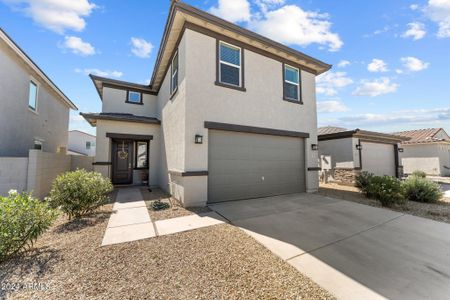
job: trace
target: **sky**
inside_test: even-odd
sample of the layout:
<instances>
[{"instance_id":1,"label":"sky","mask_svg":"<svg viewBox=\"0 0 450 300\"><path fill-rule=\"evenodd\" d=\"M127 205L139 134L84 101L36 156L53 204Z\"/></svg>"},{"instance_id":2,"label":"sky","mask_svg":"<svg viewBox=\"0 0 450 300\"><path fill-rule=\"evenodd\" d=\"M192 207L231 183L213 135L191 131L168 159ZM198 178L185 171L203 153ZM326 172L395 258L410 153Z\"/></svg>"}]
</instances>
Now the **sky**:
<instances>
[{"instance_id":1,"label":"sky","mask_svg":"<svg viewBox=\"0 0 450 300\"><path fill-rule=\"evenodd\" d=\"M344 1L314 0L185 0L186 3L207 11L333 65L332 70L317 77L318 126L327 125L387 132L436 127L442 127L450 133L450 0L348 0ZM170 5L170 0L149 1L133 0L0 0L0 25L66 94L79 108L78 112L71 111L70 128L95 134L95 130L79 116L79 112L101 112L101 102L88 73L143 84L149 83Z\"/></svg>"}]
</instances>

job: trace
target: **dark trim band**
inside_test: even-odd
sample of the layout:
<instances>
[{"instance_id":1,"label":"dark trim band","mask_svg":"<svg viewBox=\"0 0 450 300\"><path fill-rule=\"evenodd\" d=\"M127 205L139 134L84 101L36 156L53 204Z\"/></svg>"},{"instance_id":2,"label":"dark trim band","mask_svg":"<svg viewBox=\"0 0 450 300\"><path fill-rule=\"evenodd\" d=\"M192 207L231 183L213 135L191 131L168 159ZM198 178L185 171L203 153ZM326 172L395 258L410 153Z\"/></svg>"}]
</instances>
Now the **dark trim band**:
<instances>
[{"instance_id":1,"label":"dark trim band","mask_svg":"<svg viewBox=\"0 0 450 300\"><path fill-rule=\"evenodd\" d=\"M93 162L92 165L96 165L103 166L112 165L112 162Z\"/></svg>"},{"instance_id":2,"label":"dark trim band","mask_svg":"<svg viewBox=\"0 0 450 300\"><path fill-rule=\"evenodd\" d=\"M228 131L248 133L279 136L297 137L302 138L309 138L310 134L309 133L292 131L264 128L240 125L221 123L205 121L204 127L208 129Z\"/></svg>"},{"instance_id":3,"label":"dark trim band","mask_svg":"<svg viewBox=\"0 0 450 300\"><path fill-rule=\"evenodd\" d=\"M111 133L106 133L106 137L111 138L117 139L132 140L139 140L144 141L153 140L153 135L145 135L129 134Z\"/></svg>"},{"instance_id":4,"label":"dark trim band","mask_svg":"<svg viewBox=\"0 0 450 300\"><path fill-rule=\"evenodd\" d=\"M179 171L170 170L167 172L171 175L173 175L185 177L204 176L208 176L208 171L187 171L183 172Z\"/></svg>"},{"instance_id":5,"label":"dark trim band","mask_svg":"<svg viewBox=\"0 0 450 300\"><path fill-rule=\"evenodd\" d=\"M308 169L306 170L311 171L320 171L321 169L321 167L308 167Z\"/></svg>"}]
</instances>

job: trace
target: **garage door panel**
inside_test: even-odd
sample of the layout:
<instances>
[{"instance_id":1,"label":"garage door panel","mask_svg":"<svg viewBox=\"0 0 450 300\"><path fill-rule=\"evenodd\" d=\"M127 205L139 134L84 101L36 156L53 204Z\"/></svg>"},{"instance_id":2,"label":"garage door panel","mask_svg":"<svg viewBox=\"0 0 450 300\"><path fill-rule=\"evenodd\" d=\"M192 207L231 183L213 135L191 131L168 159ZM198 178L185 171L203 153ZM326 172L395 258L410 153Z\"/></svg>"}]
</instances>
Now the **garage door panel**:
<instances>
[{"instance_id":1,"label":"garage door panel","mask_svg":"<svg viewBox=\"0 0 450 300\"><path fill-rule=\"evenodd\" d=\"M375 143L367 142L362 142L362 170L372 173L378 176L388 175L389 176L396 176L395 156L394 145L390 144Z\"/></svg>"},{"instance_id":2,"label":"garage door panel","mask_svg":"<svg viewBox=\"0 0 450 300\"><path fill-rule=\"evenodd\" d=\"M210 130L209 135L209 151L208 202L215 202L254 198L301 192L305 191L304 139L289 137L284 137Z\"/></svg>"}]
</instances>

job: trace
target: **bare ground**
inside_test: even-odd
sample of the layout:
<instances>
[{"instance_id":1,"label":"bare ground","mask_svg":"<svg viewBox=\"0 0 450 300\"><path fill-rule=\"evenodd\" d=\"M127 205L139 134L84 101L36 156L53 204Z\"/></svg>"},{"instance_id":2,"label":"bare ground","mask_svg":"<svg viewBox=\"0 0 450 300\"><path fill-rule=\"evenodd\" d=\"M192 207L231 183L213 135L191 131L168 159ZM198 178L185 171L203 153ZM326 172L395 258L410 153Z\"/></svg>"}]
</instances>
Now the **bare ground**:
<instances>
[{"instance_id":1,"label":"bare ground","mask_svg":"<svg viewBox=\"0 0 450 300\"><path fill-rule=\"evenodd\" d=\"M384 208L400 212L430 219L443 222L450 223L450 199L444 197L442 200L436 203L424 203L409 201L403 206L388 208ZM350 201L368 205L378 207L382 207L379 201L367 198L360 192L358 188L351 186L347 186L328 183L330 184L320 184L319 193L326 196Z\"/></svg>"},{"instance_id":2,"label":"bare ground","mask_svg":"<svg viewBox=\"0 0 450 300\"><path fill-rule=\"evenodd\" d=\"M0 299L6 297L12 299L329 299L333 297L313 282L277 257L239 229L227 224L214 226L197 230L112 246L99 247L110 215L112 204L105 206L97 213L81 220L69 221L64 217L60 217L52 228L38 239L33 249L0 265L0 281L4 287L8 283L42 283L47 290L21 290L13 292L0 291Z\"/></svg>"}]
</instances>

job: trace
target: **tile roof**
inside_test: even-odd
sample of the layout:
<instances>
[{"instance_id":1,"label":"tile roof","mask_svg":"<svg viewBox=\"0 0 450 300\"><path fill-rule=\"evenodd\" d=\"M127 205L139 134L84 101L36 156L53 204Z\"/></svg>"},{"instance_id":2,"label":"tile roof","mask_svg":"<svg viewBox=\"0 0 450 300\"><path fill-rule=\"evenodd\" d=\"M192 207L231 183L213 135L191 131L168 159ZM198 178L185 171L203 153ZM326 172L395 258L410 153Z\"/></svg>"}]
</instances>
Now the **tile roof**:
<instances>
[{"instance_id":1,"label":"tile roof","mask_svg":"<svg viewBox=\"0 0 450 300\"><path fill-rule=\"evenodd\" d=\"M412 138L408 141L402 143L406 144L427 143L442 141L444 141L442 139L438 139L434 137L439 131L444 130L441 128L429 128L427 129L422 129L406 131L394 133L394 134L402 136Z\"/></svg>"},{"instance_id":2,"label":"tile roof","mask_svg":"<svg viewBox=\"0 0 450 300\"><path fill-rule=\"evenodd\" d=\"M327 126L325 127L319 127L318 130L318 135L332 134L335 133L343 132L348 131L348 129L340 127L337 127Z\"/></svg>"}]
</instances>

